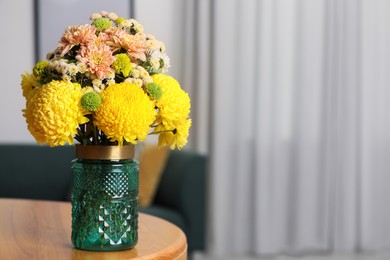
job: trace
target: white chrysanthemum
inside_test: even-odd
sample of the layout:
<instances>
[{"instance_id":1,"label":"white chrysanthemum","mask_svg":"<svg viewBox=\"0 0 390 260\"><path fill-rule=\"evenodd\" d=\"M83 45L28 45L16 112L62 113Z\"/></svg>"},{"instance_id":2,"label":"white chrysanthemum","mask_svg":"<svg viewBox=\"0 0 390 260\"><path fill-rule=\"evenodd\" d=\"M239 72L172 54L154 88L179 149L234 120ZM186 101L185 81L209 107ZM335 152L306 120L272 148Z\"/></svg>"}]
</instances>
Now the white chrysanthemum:
<instances>
[{"instance_id":1,"label":"white chrysanthemum","mask_svg":"<svg viewBox=\"0 0 390 260\"><path fill-rule=\"evenodd\" d=\"M132 69L132 71L130 73L131 76L135 78L139 78L140 76L140 71L136 69Z\"/></svg>"},{"instance_id":2,"label":"white chrysanthemum","mask_svg":"<svg viewBox=\"0 0 390 260\"><path fill-rule=\"evenodd\" d=\"M135 83L138 87L142 87L143 83L144 82L140 79L136 79L135 82Z\"/></svg>"},{"instance_id":3,"label":"white chrysanthemum","mask_svg":"<svg viewBox=\"0 0 390 260\"><path fill-rule=\"evenodd\" d=\"M154 50L158 50L160 46L158 42L155 40L147 40L146 43L148 49Z\"/></svg>"},{"instance_id":4,"label":"white chrysanthemum","mask_svg":"<svg viewBox=\"0 0 390 260\"><path fill-rule=\"evenodd\" d=\"M130 77L129 77L125 79L124 82L134 84L135 83L135 79Z\"/></svg>"},{"instance_id":5,"label":"white chrysanthemum","mask_svg":"<svg viewBox=\"0 0 390 260\"><path fill-rule=\"evenodd\" d=\"M67 62L65 62L62 60L58 60L57 64L56 65L56 71L62 74L66 74L68 70L68 66Z\"/></svg>"},{"instance_id":6,"label":"white chrysanthemum","mask_svg":"<svg viewBox=\"0 0 390 260\"><path fill-rule=\"evenodd\" d=\"M153 69L155 69L156 70L160 68L160 61L161 53L158 51L153 51L151 54L150 59L151 64L152 62Z\"/></svg>"},{"instance_id":7,"label":"white chrysanthemum","mask_svg":"<svg viewBox=\"0 0 390 260\"><path fill-rule=\"evenodd\" d=\"M116 83L114 79L109 79L107 82L108 87L109 86L112 85Z\"/></svg>"},{"instance_id":8,"label":"white chrysanthemum","mask_svg":"<svg viewBox=\"0 0 390 260\"><path fill-rule=\"evenodd\" d=\"M71 75L76 75L78 72L78 67L74 64L72 64L68 66L68 73Z\"/></svg>"},{"instance_id":9,"label":"white chrysanthemum","mask_svg":"<svg viewBox=\"0 0 390 260\"><path fill-rule=\"evenodd\" d=\"M151 34L146 34L146 38L150 40L155 40L155 36Z\"/></svg>"},{"instance_id":10,"label":"white chrysanthemum","mask_svg":"<svg viewBox=\"0 0 390 260\"><path fill-rule=\"evenodd\" d=\"M105 87L105 85L101 85L97 86L93 86L93 90L97 93L102 93L104 91Z\"/></svg>"},{"instance_id":11,"label":"white chrysanthemum","mask_svg":"<svg viewBox=\"0 0 390 260\"><path fill-rule=\"evenodd\" d=\"M153 81L153 79L149 76L143 79L143 80L145 83L146 86L148 83L152 83Z\"/></svg>"},{"instance_id":12,"label":"white chrysanthemum","mask_svg":"<svg viewBox=\"0 0 390 260\"><path fill-rule=\"evenodd\" d=\"M97 13L93 13L90 17L90 20L93 21L99 18L102 18L101 14Z\"/></svg>"},{"instance_id":13,"label":"white chrysanthemum","mask_svg":"<svg viewBox=\"0 0 390 260\"><path fill-rule=\"evenodd\" d=\"M149 75L149 73L145 70L143 71L141 71L141 78L147 78Z\"/></svg>"},{"instance_id":14,"label":"white chrysanthemum","mask_svg":"<svg viewBox=\"0 0 390 260\"><path fill-rule=\"evenodd\" d=\"M109 79L114 79L115 77L115 73L109 73L106 78Z\"/></svg>"},{"instance_id":15,"label":"white chrysanthemum","mask_svg":"<svg viewBox=\"0 0 390 260\"><path fill-rule=\"evenodd\" d=\"M144 31L144 27L140 24L136 24L135 26L135 30L140 33L142 33Z\"/></svg>"},{"instance_id":16,"label":"white chrysanthemum","mask_svg":"<svg viewBox=\"0 0 390 260\"><path fill-rule=\"evenodd\" d=\"M159 60L151 60L151 61L153 68L157 70L158 68L159 70L160 64Z\"/></svg>"},{"instance_id":17,"label":"white chrysanthemum","mask_svg":"<svg viewBox=\"0 0 390 260\"><path fill-rule=\"evenodd\" d=\"M61 65L59 61L58 60L54 60L52 64L54 70L58 72L60 69L61 71Z\"/></svg>"},{"instance_id":18,"label":"white chrysanthemum","mask_svg":"<svg viewBox=\"0 0 390 260\"><path fill-rule=\"evenodd\" d=\"M62 80L66 82L71 82L71 77L69 75L65 74L62 75Z\"/></svg>"},{"instance_id":19,"label":"white chrysanthemum","mask_svg":"<svg viewBox=\"0 0 390 260\"><path fill-rule=\"evenodd\" d=\"M54 52L51 51L47 53L46 58L47 60L51 60L54 55Z\"/></svg>"},{"instance_id":20,"label":"white chrysanthemum","mask_svg":"<svg viewBox=\"0 0 390 260\"><path fill-rule=\"evenodd\" d=\"M82 62L79 62L76 64L79 72L83 74L85 73L87 68L86 64Z\"/></svg>"},{"instance_id":21,"label":"white chrysanthemum","mask_svg":"<svg viewBox=\"0 0 390 260\"><path fill-rule=\"evenodd\" d=\"M160 45L160 50L163 52L167 51L166 50L166 48L164 43L160 41L159 43Z\"/></svg>"},{"instance_id":22,"label":"white chrysanthemum","mask_svg":"<svg viewBox=\"0 0 390 260\"><path fill-rule=\"evenodd\" d=\"M163 61L164 65L162 68L162 72L164 73L168 71L168 69L170 66L170 60L168 56L164 53L162 53L160 57Z\"/></svg>"},{"instance_id":23,"label":"white chrysanthemum","mask_svg":"<svg viewBox=\"0 0 390 260\"><path fill-rule=\"evenodd\" d=\"M112 20L114 21L118 19L118 15L115 13L112 12L108 14L107 17Z\"/></svg>"},{"instance_id":24,"label":"white chrysanthemum","mask_svg":"<svg viewBox=\"0 0 390 260\"><path fill-rule=\"evenodd\" d=\"M145 78L149 76L149 73L141 66L137 66L137 70L138 69L140 73L140 77L143 78Z\"/></svg>"},{"instance_id":25,"label":"white chrysanthemum","mask_svg":"<svg viewBox=\"0 0 390 260\"><path fill-rule=\"evenodd\" d=\"M103 10L103 11L100 12L100 13L102 17L106 17L108 14L108 12Z\"/></svg>"},{"instance_id":26,"label":"white chrysanthemum","mask_svg":"<svg viewBox=\"0 0 390 260\"><path fill-rule=\"evenodd\" d=\"M92 82L93 86L98 86L102 85L102 80L98 79L94 79Z\"/></svg>"},{"instance_id":27,"label":"white chrysanthemum","mask_svg":"<svg viewBox=\"0 0 390 260\"><path fill-rule=\"evenodd\" d=\"M121 21L118 25L118 27L123 28L130 28L131 26L131 22L128 20L125 20Z\"/></svg>"},{"instance_id":28,"label":"white chrysanthemum","mask_svg":"<svg viewBox=\"0 0 390 260\"><path fill-rule=\"evenodd\" d=\"M96 79L92 80L92 82L93 88L95 92L100 93L103 91L104 91L105 87L106 87L105 84L102 83L102 80L98 79Z\"/></svg>"},{"instance_id":29,"label":"white chrysanthemum","mask_svg":"<svg viewBox=\"0 0 390 260\"><path fill-rule=\"evenodd\" d=\"M58 61L54 60L50 61L49 61L47 69L48 68L50 70L55 70L56 66Z\"/></svg>"}]
</instances>

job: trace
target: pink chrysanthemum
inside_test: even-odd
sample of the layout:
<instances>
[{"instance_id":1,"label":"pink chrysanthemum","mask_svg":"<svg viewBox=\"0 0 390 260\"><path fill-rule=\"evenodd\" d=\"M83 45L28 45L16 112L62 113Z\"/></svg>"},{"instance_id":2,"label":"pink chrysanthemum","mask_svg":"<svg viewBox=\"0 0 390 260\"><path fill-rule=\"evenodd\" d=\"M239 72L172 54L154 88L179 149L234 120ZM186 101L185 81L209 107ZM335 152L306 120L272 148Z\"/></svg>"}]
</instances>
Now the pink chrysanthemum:
<instances>
[{"instance_id":1,"label":"pink chrysanthemum","mask_svg":"<svg viewBox=\"0 0 390 260\"><path fill-rule=\"evenodd\" d=\"M93 40L97 37L95 33L97 29L93 26L87 25L80 25L78 26L72 26L68 27L62 36L60 41L58 45L57 46L57 50L61 52L61 56L64 56L71 49L75 46L83 44Z\"/></svg>"},{"instance_id":2,"label":"pink chrysanthemum","mask_svg":"<svg viewBox=\"0 0 390 260\"><path fill-rule=\"evenodd\" d=\"M133 35L128 34L128 33L120 28L110 28L105 31L108 37L106 43L111 49L114 53L123 49L129 54L130 58L134 61L137 59L144 61L147 59L145 53L147 49L146 38L144 34L140 33Z\"/></svg>"},{"instance_id":3,"label":"pink chrysanthemum","mask_svg":"<svg viewBox=\"0 0 390 260\"><path fill-rule=\"evenodd\" d=\"M100 32L97 37L96 37L88 42L86 45L91 46L91 45L98 46L103 45L107 45L107 41L109 41L110 37L105 33L104 32Z\"/></svg>"},{"instance_id":4,"label":"pink chrysanthemum","mask_svg":"<svg viewBox=\"0 0 390 260\"><path fill-rule=\"evenodd\" d=\"M120 28L116 27L111 27L106 30L105 33L107 36L106 42L105 43L110 47L111 51L115 53L115 52L120 51L123 47L124 49L123 40L124 39L129 36L127 32L126 32Z\"/></svg>"},{"instance_id":5,"label":"pink chrysanthemum","mask_svg":"<svg viewBox=\"0 0 390 260\"><path fill-rule=\"evenodd\" d=\"M87 70L92 73L96 75L100 79L104 79L107 75L116 72L109 66L115 61L115 57L113 56L111 51L109 47L105 45L97 45L91 44L93 45L84 46L80 49L79 53L76 57L76 59L86 64L87 66Z\"/></svg>"},{"instance_id":6,"label":"pink chrysanthemum","mask_svg":"<svg viewBox=\"0 0 390 260\"><path fill-rule=\"evenodd\" d=\"M142 61L146 61L146 57L145 53L147 49L147 47L145 35L141 33L138 33L134 35L129 35L129 37L122 39L124 40L123 44L125 49L131 58L138 59Z\"/></svg>"}]
</instances>

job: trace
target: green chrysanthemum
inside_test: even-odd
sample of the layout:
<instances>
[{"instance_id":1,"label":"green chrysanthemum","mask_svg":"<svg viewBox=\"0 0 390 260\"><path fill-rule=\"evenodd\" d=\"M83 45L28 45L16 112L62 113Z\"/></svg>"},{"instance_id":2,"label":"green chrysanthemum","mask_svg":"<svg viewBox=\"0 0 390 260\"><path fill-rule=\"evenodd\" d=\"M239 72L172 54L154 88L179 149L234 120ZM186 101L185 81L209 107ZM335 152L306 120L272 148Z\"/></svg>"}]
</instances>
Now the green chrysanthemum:
<instances>
[{"instance_id":1,"label":"green chrysanthemum","mask_svg":"<svg viewBox=\"0 0 390 260\"><path fill-rule=\"evenodd\" d=\"M146 90L148 93L153 99L158 100L162 97L163 93L163 92L162 88L155 83L153 82L154 83L150 83L146 86Z\"/></svg>"},{"instance_id":2,"label":"green chrysanthemum","mask_svg":"<svg viewBox=\"0 0 390 260\"><path fill-rule=\"evenodd\" d=\"M48 66L48 62L46 60L42 60L37 63L36 64L33 68L33 74L36 76L41 76L44 72L47 66Z\"/></svg>"},{"instance_id":3,"label":"green chrysanthemum","mask_svg":"<svg viewBox=\"0 0 390 260\"><path fill-rule=\"evenodd\" d=\"M83 108L89 111L96 111L102 102L100 95L95 92L90 92L85 94L84 94L82 98L81 99L81 104Z\"/></svg>"},{"instance_id":4,"label":"green chrysanthemum","mask_svg":"<svg viewBox=\"0 0 390 260\"><path fill-rule=\"evenodd\" d=\"M95 26L97 31L102 31L111 27L112 26L111 21L107 18L98 18L93 21L92 25Z\"/></svg>"},{"instance_id":5,"label":"green chrysanthemum","mask_svg":"<svg viewBox=\"0 0 390 260\"><path fill-rule=\"evenodd\" d=\"M132 69L132 67L130 59L125 53L123 53L115 55L116 60L113 62L112 67L115 71L116 74L121 74L125 77L128 77Z\"/></svg>"},{"instance_id":6,"label":"green chrysanthemum","mask_svg":"<svg viewBox=\"0 0 390 260\"><path fill-rule=\"evenodd\" d=\"M156 112L154 108L154 104L142 89L131 83L123 82L124 83L110 85L102 93L102 103L95 113L95 117L94 124L112 141L118 141L118 145L122 146L125 141L135 144L139 141L145 140L149 132L150 128L155 119Z\"/></svg>"}]
</instances>

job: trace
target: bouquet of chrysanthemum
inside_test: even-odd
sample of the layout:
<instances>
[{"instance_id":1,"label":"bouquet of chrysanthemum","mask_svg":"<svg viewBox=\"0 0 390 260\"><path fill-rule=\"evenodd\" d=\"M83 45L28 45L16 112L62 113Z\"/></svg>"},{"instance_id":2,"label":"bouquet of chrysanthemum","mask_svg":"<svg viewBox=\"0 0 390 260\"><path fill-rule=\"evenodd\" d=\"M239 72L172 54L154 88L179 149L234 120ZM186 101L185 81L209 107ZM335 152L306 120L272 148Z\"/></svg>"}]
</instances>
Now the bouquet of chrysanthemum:
<instances>
[{"instance_id":1,"label":"bouquet of chrysanthemum","mask_svg":"<svg viewBox=\"0 0 390 260\"><path fill-rule=\"evenodd\" d=\"M67 27L56 49L47 55L47 60L41 61L34 66L31 74L27 72L23 74L21 83L27 107L23 110L29 130L38 143L53 146L63 145L67 142L72 144L74 139L85 145L114 145L135 144L146 139L148 134L158 134L159 146L169 145L172 150L176 147L181 148L186 144L191 121L189 117L190 107L190 100L188 95L174 78L165 74L169 66L169 60L165 52L165 46L152 35L144 33L143 26L133 19L120 18L114 13L103 12L91 14L91 24Z\"/></svg>"}]
</instances>

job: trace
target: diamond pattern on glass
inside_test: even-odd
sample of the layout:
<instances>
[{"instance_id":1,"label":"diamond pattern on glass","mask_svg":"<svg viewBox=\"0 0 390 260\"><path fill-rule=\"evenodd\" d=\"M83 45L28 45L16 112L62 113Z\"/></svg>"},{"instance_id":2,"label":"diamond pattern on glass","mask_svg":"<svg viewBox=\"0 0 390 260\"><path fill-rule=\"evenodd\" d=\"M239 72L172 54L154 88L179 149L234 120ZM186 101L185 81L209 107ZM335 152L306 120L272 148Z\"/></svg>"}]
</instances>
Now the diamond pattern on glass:
<instances>
[{"instance_id":1,"label":"diamond pattern on glass","mask_svg":"<svg viewBox=\"0 0 390 260\"><path fill-rule=\"evenodd\" d=\"M112 245L119 245L128 239L128 237L135 234L130 234L135 231L133 228L137 226L136 219L136 215L134 201L130 202L130 200L128 204L122 203L121 206L111 204L107 206L101 206L99 213L99 233Z\"/></svg>"},{"instance_id":2,"label":"diamond pattern on glass","mask_svg":"<svg viewBox=\"0 0 390 260\"><path fill-rule=\"evenodd\" d=\"M76 160L73 164L72 214L72 241L76 248L82 249L102 251L120 250L130 248L136 244L138 237L138 163L122 163L115 162L111 164L106 162L83 163Z\"/></svg>"}]
</instances>

